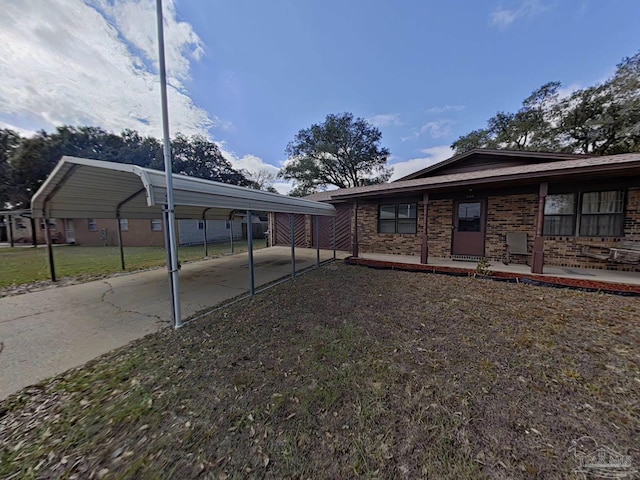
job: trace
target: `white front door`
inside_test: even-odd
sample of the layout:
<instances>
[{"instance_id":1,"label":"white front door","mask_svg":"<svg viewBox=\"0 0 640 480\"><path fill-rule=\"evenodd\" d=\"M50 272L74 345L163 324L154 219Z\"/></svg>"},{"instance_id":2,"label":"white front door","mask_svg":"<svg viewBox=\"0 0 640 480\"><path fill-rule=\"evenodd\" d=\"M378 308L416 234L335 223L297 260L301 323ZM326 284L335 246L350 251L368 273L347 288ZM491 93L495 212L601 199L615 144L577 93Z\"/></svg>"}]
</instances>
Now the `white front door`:
<instances>
[{"instance_id":1,"label":"white front door","mask_svg":"<svg viewBox=\"0 0 640 480\"><path fill-rule=\"evenodd\" d=\"M69 243L75 243L75 233L74 220L72 219L66 219L66 242Z\"/></svg>"}]
</instances>

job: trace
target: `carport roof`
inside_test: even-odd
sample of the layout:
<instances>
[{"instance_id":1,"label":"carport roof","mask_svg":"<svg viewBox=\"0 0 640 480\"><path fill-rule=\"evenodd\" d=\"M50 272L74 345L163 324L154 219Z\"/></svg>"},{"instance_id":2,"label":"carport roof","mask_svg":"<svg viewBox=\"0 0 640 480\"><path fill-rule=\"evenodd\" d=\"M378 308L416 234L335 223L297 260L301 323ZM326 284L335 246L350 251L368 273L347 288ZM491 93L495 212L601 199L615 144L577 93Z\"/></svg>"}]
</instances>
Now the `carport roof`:
<instances>
[{"instance_id":1,"label":"carport roof","mask_svg":"<svg viewBox=\"0 0 640 480\"><path fill-rule=\"evenodd\" d=\"M164 172L132 165L65 156L58 163L47 179L32 198L31 206L34 217L63 218L116 218L118 209L122 218L162 218L162 209L166 203L166 180ZM179 219L228 219L232 211L245 210L335 216L335 209L332 205L181 175L173 174L175 217Z\"/></svg>"}]
</instances>

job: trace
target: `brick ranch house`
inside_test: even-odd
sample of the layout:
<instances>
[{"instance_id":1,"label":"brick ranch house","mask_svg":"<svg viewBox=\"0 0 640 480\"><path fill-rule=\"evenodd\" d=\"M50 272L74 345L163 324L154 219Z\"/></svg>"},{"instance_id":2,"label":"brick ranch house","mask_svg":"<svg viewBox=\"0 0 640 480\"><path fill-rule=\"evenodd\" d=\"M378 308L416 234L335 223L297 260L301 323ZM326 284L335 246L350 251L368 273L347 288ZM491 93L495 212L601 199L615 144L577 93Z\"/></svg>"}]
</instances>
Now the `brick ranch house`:
<instances>
[{"instance_id":1,"label":"brick ranch house","mask_svg":"<svg viewBox=\"0 0 640 480\"><path fill-rule=\"evenodd\" d=\"M332 203L337 209L335 242L338 249L350 251L356 258L360 252L419 256L426 265L431 257L476 261L483 257L495 262L505 260L507 234L513 232L525 233L529 255L512 257L511 263L530 263L533 273L542 273L543 265L624 270L633 270L636 265L612 262L586 255L585 252L603 252L625 241L640 241L640 154L625 154L595 157L571 154L477 149L453 157L390 183L317 193L306 198ZM316 222L309 217L297 216L294 220L295 245L310 247L320 243L321 248L333 248L332 219L319 219L319 235L316 235ZM290 222L289 215L276 214L270 217L271 242L277 245L290 245Z\"/></svg>"}]
</instances>

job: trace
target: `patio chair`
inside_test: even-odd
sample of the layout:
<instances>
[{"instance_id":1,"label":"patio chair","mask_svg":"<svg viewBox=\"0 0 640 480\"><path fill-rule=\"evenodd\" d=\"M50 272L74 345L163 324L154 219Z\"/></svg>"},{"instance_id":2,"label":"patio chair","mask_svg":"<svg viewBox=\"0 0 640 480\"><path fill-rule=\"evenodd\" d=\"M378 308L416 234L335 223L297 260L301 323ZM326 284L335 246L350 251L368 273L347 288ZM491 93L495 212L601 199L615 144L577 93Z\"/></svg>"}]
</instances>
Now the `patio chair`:
<instances>
[{"instance_id":1,"label":"patio chair","mask_svg":"<svg viewBox=\"0 0 640 480\"><path fill-rule=\"evenodd\" d=\"M522 255L529 256L532 254L528 251L527 238L527 232L506 232L506 250L504 264L507 265L511 262L511 256L516 255ZM528 260L526 261L527 265L528 265Z\"/></svg>"}]
</instances>

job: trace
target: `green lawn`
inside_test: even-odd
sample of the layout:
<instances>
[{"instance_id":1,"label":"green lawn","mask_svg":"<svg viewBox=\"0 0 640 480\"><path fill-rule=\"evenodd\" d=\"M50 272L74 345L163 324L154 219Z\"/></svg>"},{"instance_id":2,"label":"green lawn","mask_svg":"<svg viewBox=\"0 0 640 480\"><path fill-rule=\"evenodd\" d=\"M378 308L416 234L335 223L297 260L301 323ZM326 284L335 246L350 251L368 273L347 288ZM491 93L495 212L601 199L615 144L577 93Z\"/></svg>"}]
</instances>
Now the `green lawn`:
<instances>
[{"instance_id":1,"label":"green lawn","mask_svg":"<svg viewBox=\"0 0 640 480\"><path fill-rule=\"evenodd\" d=\"M54 252L56 271L58 278L71 277L83 277L88 278L99 275L121 272L119 249L114 247L56 246ZM49 279L49 272L46 248L15 247L0 249L0 288ZM164 247L124 247L127 271L143 269L165 265L166 257ZM201 259L204 255L204 246L179 247L179 260L183 262ZM230 243L209 244L208 253L210 257L219 256L230 252ZM234 245L234 252L239 253L247 250L247 241L236 241ZM264 241L256 241L253 249L264 248Z\"/></svg>"}]
</instances>

